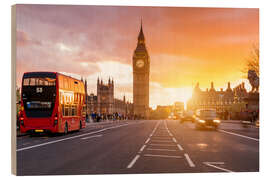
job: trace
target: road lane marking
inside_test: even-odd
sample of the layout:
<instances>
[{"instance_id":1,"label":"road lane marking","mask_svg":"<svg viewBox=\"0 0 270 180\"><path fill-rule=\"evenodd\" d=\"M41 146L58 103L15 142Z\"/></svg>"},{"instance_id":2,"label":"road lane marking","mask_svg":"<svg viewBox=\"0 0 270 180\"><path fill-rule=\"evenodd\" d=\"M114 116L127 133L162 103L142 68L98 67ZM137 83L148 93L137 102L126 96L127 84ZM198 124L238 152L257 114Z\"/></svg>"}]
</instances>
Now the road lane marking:
<instances>
[{"instance_id":1,"label":"road lane marking","mask_svg":"<svg viewBox=\"0 0 270 180\"><path fill-rule=\"evenodd\" d=\"M22 148L15 150L18 152L25 150L31 149L34 148L43 146L56 143L68 140L73 139L80 137L86 136L89 135L94 134L105 131L111 129L113 129L129 125L133 124L135 123L126 123L128 124L124 124L117 126L115 126L103 129L96 131L83 134L82 134L75 136L65 138L53 141L48 142L35 145Z\"/></svg>"},{"instance_id":2,"label":"road lane marking","mask_svg":"<svg viewBox=\"0 0 270 180\"><path fill-rule=\"evenodd\" d=\"M165 149L159 149L147 148L146 150L160 151L175 151L177 150Z\"/></svg>"},{"instance_id":3,"label":"road lane marking","mask_svg":"<svg viewBox=\"0 0 270 180\"><path fill-rule=\"evenodd\" d=\"M152 154L144 154L144 156L153 157L159 157L172 158L182 158L182 156L176 156L162 155L158 155L154 154L156 155Z\"/></svg>"},{"instance_id":4,"label":"road lane marking","mask_svg":"<svg viewBox=\"0 0 270 180\"><path fill-rule=\"evenodd\" d=\"M145 142L146 145L150 140L150 138L148 138Z\"/></svg>"},{"instance_id":5,"label":"road lane marking","mask_svg":"<svg viewBox=\"0 0 270 180\"><path fill-rule=\"evenodd\" d=\"M162 133L162 134L158 132L153 136L155 136L168 137L169 136L168 133Z\"/></svg>"},{"instance_id":6,"label":"road lane marking","mask_svg":"<svg viewBox=\"0 0 270 180\"><path fill-rule=\"evenodd\" d=\"M132 168L132 167L136 162L140 156L141 155L136 155L133 159L129 164L127 167L128 168Z\"/></svg>"},{"instance_id":7,"label":"road lane marking","mask_svg":"<svg viewBox=\"0 0 270 180\"><path fill-rule=\"evenodd\" d=\"M190 167L195 167L195 165L190 158L188 154L185 153L184 155Z\"/></svg>"},{"instance_id":8,"label":"road lane marking","mask_svg":"<svg viewBox=\"0 0 270 180\"><path fill-rule=\"evenodd\" d=\"M146 146L147 145L143 145L139 151L140 152L142 152Z\"/></svg>"},{"instance_id":9,"label":"road lane marking","mask_svg":"<svg viewBox=\"0 0 270 180\"><path fill-rule=\"evenodd\" d=\"M152 140L152 142L171 142L173 141L160 140Z\"/></svg>"},{"instance_id":10,"label":"road lane marking","mask_svg":"<svg viewBox=\"0 0 270 180\"><path fill-rule=\"evenodd\" d=\"M223 168L216 166L217 165L222 165L225 163L223 162L203 162L203 164L204 164L211 167L221 170L227 172L233 172L233 171ZM214 164L216 165L213 165Z\"/></svg>"},{"instance_id":11,"label":"road lane marking","mask_svg":"<svg viewBox=\"0 0 270 180\"><path fill-rule=\"evenodd\" d=\"M161 135L154 135L156 136L152 136L152 138L164 138L165 137L170 138L170 136L166 135L167 136Z\"/></svg>"},{"instance_id":12,"label":"road lane marking","mask_svg":"<svg viewBox=\"0 0 270 180\"><path fill-rule=\"evenodd\" d=\"M147 140L146 139L145 143L140 149L138 153L133 159L129 164L127 167L128 168L132 168L133 166L139 158L140 156L141 155L137 155L139 154L143 151L146 146L145 144L146 144L150 141L150 137L152 137L160 123L160 121L158 121L154 128L152 132L149 136Z\"/></svg>"},{"instance_id":13,"label":"road lane marking","mask_svg":"<svg viewBox=\"0 0 270 180\"><path fill-rule=\"evenodd\" d=\"M169 138L159 138L161 137L157 138L158 137L152 137L152 140L172 140Z\"/></svg>"},{"instance_id":14,"label":"road lane marking","mask_svg":"<svg viewBox=\"0 0 270 180\"><path fill-rule=\"evenodd\" d=\"M174 146L176 145L166 144L148 144L151 146Z\"/></svg>"},{"instance_id":15,"label":"road lane marking","mask_svg":"<svg viewBox=\"0 0 270 180\"><path fill-rule=\"evenodd\" d=\"M177 148L178 147L180 151L183 151L183 149L180 144L177 144Z\"/></svg>"},{"instance_id":16,"label":"road lane marking","mask_svg":"<svg viewBox=\"0 0 270 180\"><path fill-rule=\"evenodd\" d=\"M217 130L221 132L222 132L233 135L245 138L250 139L256 141L260 142L259 141L259 139L254 138L247 136L242 135L240 134L234 133L227 131L221 130Z\"/></svg>"},{"instance_id":17,"label":"road lane marking","mask_svg":"<svg viewBox=\"0 0 270 180\"><path fill-rule=\"evenodd\" d=\"M176 144L177 142L177 141L173 136L173 140Z\"/></svg>"},{"instance_id":18,"label":"road lane marking","mask_svg":"<svg viewBox=\"0 0 270 180\"><path fill-rule=\"evenodd\" d=\"M93 136L92 136L81 138L83 140L97 137L102 137L104 135L95 135Z\"/></svg>"}]
</instances>

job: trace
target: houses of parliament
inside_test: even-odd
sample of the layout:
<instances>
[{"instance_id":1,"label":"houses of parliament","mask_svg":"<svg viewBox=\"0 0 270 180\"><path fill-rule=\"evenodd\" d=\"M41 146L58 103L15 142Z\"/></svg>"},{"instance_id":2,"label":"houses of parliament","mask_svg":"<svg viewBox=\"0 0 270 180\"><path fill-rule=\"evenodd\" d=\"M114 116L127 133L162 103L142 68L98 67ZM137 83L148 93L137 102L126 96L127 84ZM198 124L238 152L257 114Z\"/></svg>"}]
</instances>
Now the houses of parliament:
<instances>
[{"instance_id":1,"label":"houses of parliament","mask_svg":"<svg viewBox=\"0 0 270 180\"><path fill-rule=\"evenodd\" d=\"M124 116L136 116L139 118L144 119L149 118L149 84L150 62L150 58L148 52L146 48L145 39L143 31L142 22L137 40L137 45L134 51L132 59L133 75L133 103L126 101L125 95L122 99L118 99L114 98L114 87L115 83L113 79L109 78L107 83L101 79L97 78L97 95L91 94L87 96L86 100L86 104L87 114L95 113L102 114L111 114L116 113L120 114ZM87 91L87 81L84 81L85 85L86 93Z\"/></svg>"},{"instance_id":2,"label":"houses of parliament","mask_svg":"<svg viewBox=\"0 0 270 180\"><path fill-rule=\"evenodd\" d=\"M226 90L220 89L219 91L214 88L214 84L215 83L211 82L211 86L208 90L208 88L204 91L200 90L199 83L195 86L193 90L192 97L188 102L187 105L187 109L191 110L202 109L215 109L219 113L229 112L233 111L233 108L239 108L234 110L236 111L243 111L245 108L246 99L248 95L244 82L243 82L234 88L232 90L230 83L231 82L228 82Z\"/></svg>"}]
</instances>

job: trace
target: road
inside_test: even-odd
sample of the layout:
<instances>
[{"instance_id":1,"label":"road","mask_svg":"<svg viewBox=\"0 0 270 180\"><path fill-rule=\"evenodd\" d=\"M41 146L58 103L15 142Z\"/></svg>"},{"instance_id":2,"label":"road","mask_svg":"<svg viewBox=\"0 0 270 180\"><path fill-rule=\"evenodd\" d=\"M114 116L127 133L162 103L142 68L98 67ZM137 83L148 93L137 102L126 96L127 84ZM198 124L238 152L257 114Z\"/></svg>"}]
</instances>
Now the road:
<instances>
[{"instance_id":1,"label":"road","mask_svg":"<svg viewBox=\"0 0 270 180\"><path fill-rule=\"evenodd\" d=\"M89 125L84 129L79 132L74 132L64 136L50 136L46 135L17 137L17 175L50 175L95 174L165 173L221 172L250 172L259 171L259 129L254 127L248 128L241 127L241 125L232 123L222 123L219 130L196 130L193 124L188 122L181 124L177 121L173 120L142 120L140 121L127 121Z\"/></svg>"}]
</instances>

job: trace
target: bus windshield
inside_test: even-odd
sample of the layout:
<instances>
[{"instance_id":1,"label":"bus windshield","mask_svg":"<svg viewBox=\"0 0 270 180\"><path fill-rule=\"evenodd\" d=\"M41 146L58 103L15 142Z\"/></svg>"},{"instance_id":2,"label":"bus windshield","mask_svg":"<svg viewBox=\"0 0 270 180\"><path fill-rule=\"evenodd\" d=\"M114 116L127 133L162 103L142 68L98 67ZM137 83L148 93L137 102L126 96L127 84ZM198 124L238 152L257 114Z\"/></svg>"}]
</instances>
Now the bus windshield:
<instances>
[{"instance_id":1,"label":"bus windshield","mask_svg":"<svg viewBox=\"0 0 270 180\"><path fill-rule=\"evenodd\" d=\"M36 72L34 73L28 73L24 74L22 86L22 99L27 118L28 117L47 117L51 116L52 113L54 108L56 97L57 92L56 89L56 75L52 73L41 73Z\"/></svg>"}]
</instances>

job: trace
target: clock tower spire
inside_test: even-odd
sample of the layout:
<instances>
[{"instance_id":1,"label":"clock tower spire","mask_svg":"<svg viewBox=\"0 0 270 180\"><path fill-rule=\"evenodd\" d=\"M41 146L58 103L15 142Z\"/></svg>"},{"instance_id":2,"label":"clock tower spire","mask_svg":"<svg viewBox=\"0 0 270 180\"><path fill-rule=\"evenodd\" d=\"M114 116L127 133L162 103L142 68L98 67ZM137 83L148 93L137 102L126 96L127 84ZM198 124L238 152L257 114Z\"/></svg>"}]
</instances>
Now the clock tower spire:
<instances>
[{"instance_id":1,"label":"clock tower spire","mask_svg":"<svg viewBox=\"0 0 270 180\"><path fill-rule=\"evenodd\" d=\"M149 82L150 64L150 60L147 49L146 48L145 41L145 37L143 31L142 21L141 19L141 24L140 31L138 37L137 47L136 48L133 55L133 99L134 111L134 115L141 118L148 119L149 117Z\"/></svg>"}]
</instances>

